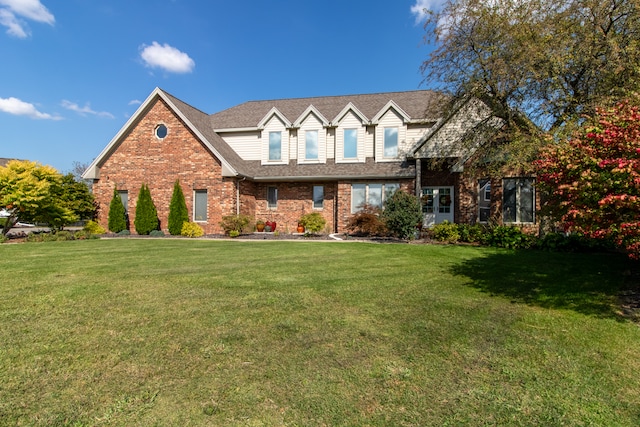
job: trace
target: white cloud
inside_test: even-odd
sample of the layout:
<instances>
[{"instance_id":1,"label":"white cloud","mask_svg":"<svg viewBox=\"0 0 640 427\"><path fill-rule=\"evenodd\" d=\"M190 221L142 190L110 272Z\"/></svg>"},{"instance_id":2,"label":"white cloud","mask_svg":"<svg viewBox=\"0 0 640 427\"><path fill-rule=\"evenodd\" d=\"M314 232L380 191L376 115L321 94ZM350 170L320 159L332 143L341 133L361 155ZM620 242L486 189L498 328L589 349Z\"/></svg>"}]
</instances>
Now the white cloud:
<instances>
[{"instance_id":1,"label":"white cloud","mask_svg":"<svg viewBox=\"0 0 640 427\"><path fill-rule=\"evenodd\" d=\"M141 57L147 66L151 68L160 68L166 71L176 73L191 73L196 63L185 53L167 44L161 45L154 41L151 46L143 45L140 47L141 53Z\"/></svg>"},{"instance_id":2,"label":"white cloud","mask_svg":"<svg viewBox=\"0 0 640 427\"><path fill-rule=\"evenodd\" d=\"M429 10L433 11L439 8L444 2L444 0L416 0L416 2L411 8L411 13L415 15L415 20L416 24L418 24L426 19L427 13L426 15L425 10Z\"/></svg>"},{"instance_id":3,"label":"white cloud","mask_svg":"<svg viewBox=\"0 0 640 427\"><path fill-rule=\"evenodd\" d=\"M140 100L134 99L135 100L131 100L128 104L129 105L140 105L142 102Z\"/></svg>"},{"instance_id":4,"label":"white cloud","mask_svg":"<svg viewBox=\"0 0 640 427\"><path fill-rule=\"evenodd\" d=\"M55 24L55 18L43 4L38 0L0 0L0 25L7 27L7 34L20 38L27 38L30 34L27 24L22 18L51 25Z\"/></svg>"},{"instance_id":5,"label":"white cloud","mask_svg":"<svg viewBox=\"0 0 640 427\"><path fill-rule=\"evenodd\" d=\"M26 116L35 119L60 120L63 119L59 116L56 116L38 111L34 105L13 97L7 98L0 98L0 111L2 111L13 115Z\"/></svg>"},{"instance_id":6,"label":"white cloud","mask_svg":"<svg viewBox=\"0 0 640 427\"><path fill-rule=\"evenodd\" d=\"M62 100L61 106L67 109L78 113L79 114L84 116L88 114L91 115L95 115L100 117L115 118L112 114L108 112L98 112L91 109L89 103L85 104L85 106L81 107L77 104L66 100Z\"/></svg>"}]
</instances>

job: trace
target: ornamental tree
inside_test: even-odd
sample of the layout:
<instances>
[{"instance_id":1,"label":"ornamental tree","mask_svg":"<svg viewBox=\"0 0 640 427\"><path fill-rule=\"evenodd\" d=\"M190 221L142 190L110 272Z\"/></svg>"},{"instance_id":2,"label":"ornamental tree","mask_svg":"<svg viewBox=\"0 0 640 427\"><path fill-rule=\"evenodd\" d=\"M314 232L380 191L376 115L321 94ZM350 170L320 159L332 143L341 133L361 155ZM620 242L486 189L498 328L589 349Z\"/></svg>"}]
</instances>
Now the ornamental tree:
<instances>
[{"instance_id":1,"label":"ornamental tree","mask_svg":"<svg viewBox=\"0 0 640 427\"><path fill-rule=\"evenodd\" d=\"M543 207L543 213L560 222L567 231L580 232L594 238L611 238L621 247L626 249L631 258L640 259L640 107L626 101L608 109L598 109L594 121L586 125L568 141L550 145L543 151L539 160L535 162L538 175L538 188L546 195Z\"/></svg>"},{"instance_id":2,"label":"ornamental tree","mask_svg":"<svg viewBox=\"0 0 640 427\"><path fill-rule=\"evenodd\" d=\"M156 208L154 204L148 187L146 184L142 184L138 197L136 205L136 209L134 222L134 226L137 233L141 235L147 235L152 231L157 230L159 226L159 221Z\"/></svg>"},{"instance_id":3,"label":"ornamental tree","mask_svg":"<svg viewBox=\"0 0 640 427\"><path fill-rule=\"evenodd\" d=\"M77 217L60 196L62 189L62 176L57 170L49 166L44 166L36 162L12 160L4 167L0 167L0 209L5 210L8 215L1 234L6 235L15 225L19 221L27 221L46 222L55 227L60 227L65 224L75 221Z\"/></svg>"}]
</instances>

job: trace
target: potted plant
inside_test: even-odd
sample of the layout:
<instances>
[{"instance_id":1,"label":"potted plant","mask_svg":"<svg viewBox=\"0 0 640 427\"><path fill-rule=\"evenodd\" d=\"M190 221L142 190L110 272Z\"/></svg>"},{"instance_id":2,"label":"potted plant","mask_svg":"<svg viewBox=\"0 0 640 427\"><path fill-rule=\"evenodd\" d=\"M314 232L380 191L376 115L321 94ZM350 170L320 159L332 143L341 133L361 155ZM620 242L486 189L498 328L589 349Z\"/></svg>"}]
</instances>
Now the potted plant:
<instances>
[{"instance_id":1,"label":"potted plant","mask_svg":"<svg viewBox=\"0 0 640 427\"><path fill-rule=\"evenodd\" d=\"M269 221L271 220L265 222L266 227L267 226L270 227L270 231L273 232L276 230L276 222L274 221Z\"/></svg>"},{"instance_id":2,"label":"potted plant","mask_svg":"<svg viewBox=\"0 0 640 427\"><path fill-rule=\"evenodd\" d=\"M256 223L256 230L259 232L263 232L265 228L265 222L262 220L258 220Z\"/></svg>"},{"instance_id":3,"label":"potted plant","mask_svg":"<svg viewBox=\"0 0 640 427\"><path fill-rule=\"evenodd\" d=\"M305 229L304 225L300 222L298 222L297 228L297 232L300 233L304 233Z\"/></svg>"}]
</instances>

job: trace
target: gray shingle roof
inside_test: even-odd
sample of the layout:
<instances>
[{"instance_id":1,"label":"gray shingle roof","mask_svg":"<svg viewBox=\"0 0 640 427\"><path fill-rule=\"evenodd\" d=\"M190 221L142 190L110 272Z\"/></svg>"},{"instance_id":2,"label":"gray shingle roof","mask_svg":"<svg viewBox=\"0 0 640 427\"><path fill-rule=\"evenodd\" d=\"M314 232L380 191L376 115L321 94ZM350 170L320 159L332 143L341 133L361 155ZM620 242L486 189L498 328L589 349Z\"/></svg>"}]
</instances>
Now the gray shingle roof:
<instances>
[{"instance_id":1,"label":"gray shingle roof","mask_svg":"<svg viewBox=\"0 0 640 427\"><path fill-rule=\"evenodd\" d=\"M444 99L440 93L432 91L422 90L420 91L396 92L369 94L303 98L256 101L250 101L211 115L211 119L215 129L226 129L256 127L274 106L293 124L311 104L329 121L333 120L350 102L370 121L391 99L413 119L417 120L434 121L439 118Z\"/></svg>"}]
</instances>

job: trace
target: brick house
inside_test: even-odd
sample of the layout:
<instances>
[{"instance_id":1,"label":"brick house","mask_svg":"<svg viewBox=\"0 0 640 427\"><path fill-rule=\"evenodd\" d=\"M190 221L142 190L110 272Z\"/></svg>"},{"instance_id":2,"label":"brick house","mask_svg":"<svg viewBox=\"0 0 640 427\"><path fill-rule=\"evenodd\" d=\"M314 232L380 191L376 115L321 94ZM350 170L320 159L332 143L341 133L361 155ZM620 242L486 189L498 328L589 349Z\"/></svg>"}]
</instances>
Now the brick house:
<instances>
[{"instance_id":1,"label":"brick house","mask_svg":"<svg viewBox=\"0 0 640 427\"><path fill-rule=\"evenodd\" d=\"M148 184L163 230L167 227L168 209L175 180L180 181L192 220L200 224L205 233L221 233L219 223L224 215L245 214L254 218L275 221L282 232L295 231L298 220L304 213L319 212L327 221L327 232L344 232L349 219L364 203L381 206L391 192L401 189L421 196L425 226L445 221L474 223L496 218L500 221L533 224L535 207L532 180L523 176L494 181L465 174L464 163L474 151L459 142L482 124L491 123L490 109L478 100L467 101L444 117L439 113L447 99L434 91L416 91L247 102L209 116L157 87L86 170L82 177L94 180L94 193L100 208L99 222L106 227L109 204L115 187L120 194L132 222L135 217L135 204L142 183ZM450 159L446 167L433 168L431 159L444 156Z\"/></svg>"}]
</instances>

